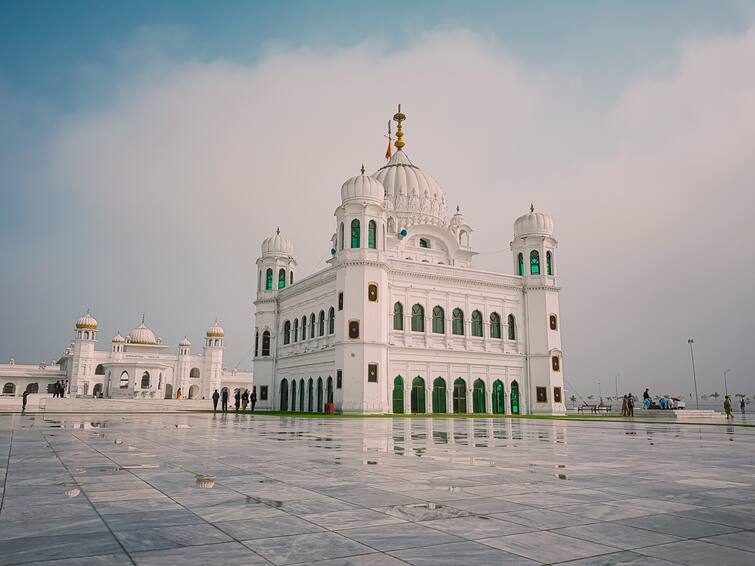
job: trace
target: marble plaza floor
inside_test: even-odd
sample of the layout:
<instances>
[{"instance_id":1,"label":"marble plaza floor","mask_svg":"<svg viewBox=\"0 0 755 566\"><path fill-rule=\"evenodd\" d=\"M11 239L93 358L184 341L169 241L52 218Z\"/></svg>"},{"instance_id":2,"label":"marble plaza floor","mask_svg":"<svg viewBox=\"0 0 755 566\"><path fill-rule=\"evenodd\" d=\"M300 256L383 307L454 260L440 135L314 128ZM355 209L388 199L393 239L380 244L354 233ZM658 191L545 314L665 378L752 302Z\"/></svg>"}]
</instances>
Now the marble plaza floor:
<instances>
[{"instance_id":1,"label":"marble plaza floor","mask_svg":"<svg viewBox=\"0 0 755 566\"><path fill-rule=\"evenodd\" d=\"M755 565L755 429L742 427L493 419L324 419L198 414L100 416L0 415L0 565L33 563L63 565L111 564L168 565L270 564L399 565L554 564ZM197 475L217 477L211 489L198 486Z\"/></svg>"}]
</instances>

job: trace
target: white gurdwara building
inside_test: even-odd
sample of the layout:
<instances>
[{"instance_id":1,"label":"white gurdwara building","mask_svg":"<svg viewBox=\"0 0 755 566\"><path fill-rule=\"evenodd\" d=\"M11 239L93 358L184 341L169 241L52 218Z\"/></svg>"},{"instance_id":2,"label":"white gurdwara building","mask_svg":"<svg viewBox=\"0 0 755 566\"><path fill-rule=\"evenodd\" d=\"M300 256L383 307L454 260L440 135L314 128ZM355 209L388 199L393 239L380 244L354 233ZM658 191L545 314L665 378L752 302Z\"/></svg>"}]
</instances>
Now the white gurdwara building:
<instances>
[{"instance_id":1,"label":"white gurdwara building","mask_svg":"<svg viewBox=\"0 0 755 566\"><path fill-rule=\"evenodd\" d=\"M167 351L169 349L143 321L125 337L118 333L112 338L110 351L96 350L99 332L97 320L87 311L74 325L74 340L55 364L18 365L13 362L0 365L0 380L3 384L2 395L20 396L26 389L31 393L52 393L54 384L58 382L65 386L66 396L79 397L89 396L125 399L141 398L176 399L180 390L182 399L209 399L215 389L227 388L232 395L235 389L253 391L253 373L224 369L223 364L225 333L217 320L207 328L201 355L192 352L192 345L188 338L181 339L175 353Z\"/></svg>"},{"instance_id":2,"label":"white gurdwara building","mask_svg":"<svg viewBox=\"0 0 755 566\"><path fill-rule=\"evenodd\" d=\"M351 413L467 413L552 414L565 412L557 271L557 246L551 216L533 210L515 220L512 247L515 275L474 269L471 230L459 210L448 221L446 196L438 183L410 160L404 150L401 107L393 118L397 123L395 154L373 175L362 174L348 179L341 188L341 203L335 210L336 226L328 268L295 282L294 245L280 231L263 241L258 267L254 369L260 409L317 412L328 409Z\"/></svg>"}]
</instances>

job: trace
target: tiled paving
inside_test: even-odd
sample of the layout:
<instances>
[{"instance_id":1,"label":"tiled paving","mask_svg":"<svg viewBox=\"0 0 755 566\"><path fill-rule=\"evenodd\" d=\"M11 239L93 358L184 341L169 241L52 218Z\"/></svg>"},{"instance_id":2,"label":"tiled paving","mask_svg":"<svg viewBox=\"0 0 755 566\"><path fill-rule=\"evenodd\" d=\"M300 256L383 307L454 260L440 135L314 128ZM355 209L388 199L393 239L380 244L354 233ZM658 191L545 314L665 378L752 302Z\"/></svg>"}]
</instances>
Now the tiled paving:
<instances>
[{"instance_id":1,"label":"tiled paving","mask_svg":"<svg viewBox=\"0 0 755 566\"><path fill-rule=\"evenodd\" d=\"M240 415L170 414L89 416L0 415L0 564L101 565L244 564L421 565L536 564L613 565L755 565L755 429L713 426L491 419L303 419ZM196 483L198 474L216 476L214 487L204 489Z\"/></svg>"}]
</instances>

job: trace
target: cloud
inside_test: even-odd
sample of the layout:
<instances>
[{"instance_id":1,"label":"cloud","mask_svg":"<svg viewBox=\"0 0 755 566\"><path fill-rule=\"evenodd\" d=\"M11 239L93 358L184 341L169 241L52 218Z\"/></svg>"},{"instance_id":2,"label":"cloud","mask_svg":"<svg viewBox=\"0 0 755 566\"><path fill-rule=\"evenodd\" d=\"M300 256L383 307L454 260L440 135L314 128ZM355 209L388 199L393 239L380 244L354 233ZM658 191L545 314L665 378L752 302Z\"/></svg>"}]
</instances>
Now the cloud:
<instances>
[{"instance_id":1,"label":"cloud","mask_svg":"<svg viewBox=\"0 0 755 566\"><path fill-rule=\"evenodd\" d=\"M69 323L90 304L108 332L127 331L143 310L171 344L187 331L195 343L210 320L219 315L228 333L228 366L241 359L250 348L256 261L261 240L279 227L295 241L301 276L322 267L329 248L341 183L364 163L370 171L383 164L385 124L399 101L406 114L407 153L442 184L452 205L459 202L473 227L479 267L512 272L509 244L513 221L532 202L555 217L559 251L567 376L579 391L593 390L597 379L607 385L620 372L625 386L688 393L688 334L698 342L702 389L712 389L722 366L738 368L730 378L746 384L745 336L753 336L754 305L747 298L755 280L752 224L755 141L755 31L681 45L678 60L662 75L657 70L623 88L619 97L597 106L583 84L573 78L526 67L494 41L463 31L430 34L399 50L376 41L344 49L271 49L254 65L224 61L160 60L160 74L139 69L122 77L107 101L68 117L51 132L49 150L42 155L45 184L60 207L45 223L52 236L26 253L25 270L10 287L20 298L4 312L15 321L31 308L39 322L54 318L41 343L62 349ZM39 341L39 328L28 326L15 346Z\"/></svg>"}]
</instances>

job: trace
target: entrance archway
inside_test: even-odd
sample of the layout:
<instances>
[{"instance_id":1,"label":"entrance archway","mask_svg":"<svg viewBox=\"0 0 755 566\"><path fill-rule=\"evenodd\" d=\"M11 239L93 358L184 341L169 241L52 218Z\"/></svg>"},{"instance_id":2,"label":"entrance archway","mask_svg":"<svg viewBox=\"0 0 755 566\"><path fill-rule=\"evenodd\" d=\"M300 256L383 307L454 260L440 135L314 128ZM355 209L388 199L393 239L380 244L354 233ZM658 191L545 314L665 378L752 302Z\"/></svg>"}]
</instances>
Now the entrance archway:
<instances>
[{"instance_id":1,"label":"entrance archway","mask_svg":"<svg viewBox=\"0 0 755 566\"><path fill-rule=\"evenodd\" d=\"M313 412L313 379L309 377L308 384L308 410L309 412Z\"/></svg>"},{"instance_id":2,"label":"entrance archway","mask_svg":"<svg viewBox=\"0 0 755 566\"><path fill-rule=\"evenodd\" d=\"M453 400L453 413L466 413L466 383L462 378L458 378L454 381Z\"/></svg>"},{"instance_id":3,"label":"entrance archway","mask_svg":"<svg viewBox=\"0 0 755 566\"><path fill-rule=\"evenodd\" d=\"M505 395L503 383L499 380L497 380L493 383L492 390L492 410L494 414L505 414Z\"/></svg>"},{"instance_id":4,"label":"entrance archway","mask_svg":"<svg viewBox=\"0 0 755 566\"><path fill-rule=\"evenodd\" d=\"M424 379L418 376L412 380L411 398L410 400L412 413L426 413L425 394L425 384Z\"/></svg>"},{"instance_id":5,"label":"entrance archway","mask_svg":"<svg viewBox=\"0 0 755 566\"><path fill-rule=\"evenodd\" d=\"M399 374L394 380L394 384L392 394L392 405L393 413L401 414L404 413L404 382L403 378Z\"/></svg>"},{"instance_id":6,"label":"entrance archway","mask_svg":"<svg viewBox=\"0 0 755 566\"><path fill-rule=\"evenodd\" d=\"M300 380L299 393L299 412L305 412L305 388L306 384L304 379Z\"/></svg>"},{"instance_id":7,"label":"entrance archway","mask_svg":"<svg viewBox=\"0 0 755 566\"><path fill-rule=\"evenodd\" d=\"M519 387L517 381L513 381L511 384L511 395L510 393L511 401L510 399L511 414L520 414L519 399Z\"/></svg>"},{"instance_id":8,"label":"entrance archway","mask_svg":"<svg viewBox=\"0 0 755 566\"><path fill-rule=\"evenodd\" d=\"M102 393L103 387L101 383L98 383L94 385L93 391L93 395L96 399Z\"/></svg>"},{"instance_id":9,"label":"entrance archway","mask_svg":"<svg viewBox=\"0 0 755 566\"><path fill-rule=\"evenodd\" d=\"M191 385L188 392L188 398L191 399L195 399L197 395L198 391L198 386L196 385Z\"/></svg>"},{"instance_id":10,"label":"entrance archway","mask_svg":"<svg viewBox=\"0 0 755 566\"><path fill-rule=\"evenodd\" d=\"M326 402L329 403L333 403L333 381L332 377L329 376L327 379L326 386Z\"/></svg>"},{"instance_id":11,"label":"entrance archway","mask_svg":"<svg viewBox=\"0 0 755 566\"><path fill-rule=\"evenodd\" d=\"M485 386L484 382L480 379L478 379L474 382L473 389L473 413L485 413L486 411Z\"/></svg>"},{"instance_id":12,"label":"entrance archway","mask_svg":"<svg viewBox=\"0 0 755 566\"><path fill-rule=\"evenodd\" d=\"M432 404L432 413L447 413L446 404L446 384L444 378L438 377L433 381Z\"/></svg>"},{"instance_id":13,"label":"entrance archway","mask_svg":"<svg viewBox=\"0 0 755 566\"><path fill-rule=\"evenodd\" d=\"M166 384L165 387L165 393L164 398L167 399L171 399L173 396L173 389L171 384ZM95 389L96 391L96 387L95 385Z\"/></svg>"},{"instance_id":14,"label":"entrance archway","mask_svg":"<svg viewBox=\"0 0 755 566\"><path fill-rule=\"evenodd\" d=\"M291 411L296 411L297 389L297 383L295 379L291 381Z\"/></svg>"},{"instance_id":15,"label":"entrance archway","mask_svg":"<svg viewBox=\"0 0 755 566\"><path fill-rule=\"evenodd\" d=\"M288 383L285 378L281 381L280 388L280 411L284 412L288 411Z\"/></svg>"},{"instance_id":16,"label":"entrance archway","mask_svg":"<svg viewBox=\"0 0 755 566\"><path fill-rule=\"evenodd\" d=\"M317 384L317 403L316 412L322 412L323 408L323 382L321 377L318 377Z\"/></svg>"}]
</instances>

